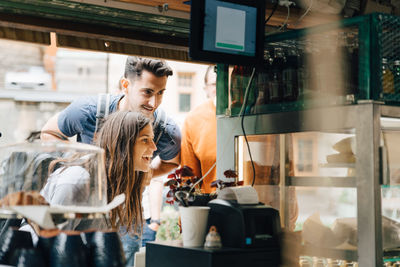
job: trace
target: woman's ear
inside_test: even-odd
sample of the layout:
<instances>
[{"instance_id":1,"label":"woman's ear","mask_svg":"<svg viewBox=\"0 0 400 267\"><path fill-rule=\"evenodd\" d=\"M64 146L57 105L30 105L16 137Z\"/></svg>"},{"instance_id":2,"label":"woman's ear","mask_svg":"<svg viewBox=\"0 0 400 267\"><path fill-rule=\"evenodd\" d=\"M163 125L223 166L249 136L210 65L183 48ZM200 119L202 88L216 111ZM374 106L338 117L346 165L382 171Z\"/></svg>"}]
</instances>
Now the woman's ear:
<instances>
[{"instance_id":1,"label":"woman's ear","mask_svg":"<svg viewBox=\"0 0 400 267\"><path fill-rule=\"evenodd\" d=\"M129 82L130 83L128 79L124 78L123 78L120 80L122 91L125 95L126 94L128 93Z\"/></svg>"}]
</instances>

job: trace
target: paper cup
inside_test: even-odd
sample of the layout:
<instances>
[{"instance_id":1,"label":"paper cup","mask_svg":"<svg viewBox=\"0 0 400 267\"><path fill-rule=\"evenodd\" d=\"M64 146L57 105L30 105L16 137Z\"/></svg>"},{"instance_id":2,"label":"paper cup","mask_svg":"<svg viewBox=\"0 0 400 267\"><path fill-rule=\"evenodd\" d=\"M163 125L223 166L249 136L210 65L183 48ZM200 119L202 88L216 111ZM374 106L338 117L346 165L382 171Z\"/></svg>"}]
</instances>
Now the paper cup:
<instances>
[{"instance_id":1,"label":"paper cup","mask_svg":"<svg viewBox=\"0 0 400 267\"><path fill-rule=\"evenodd\" d=\"M179 207L180 216L181 218L182 234L183 246L188 247L198 247L203 246L205 238L208 216L210 208L201 206L193 206L191 207Z\"/></svg>"}]
</instances>

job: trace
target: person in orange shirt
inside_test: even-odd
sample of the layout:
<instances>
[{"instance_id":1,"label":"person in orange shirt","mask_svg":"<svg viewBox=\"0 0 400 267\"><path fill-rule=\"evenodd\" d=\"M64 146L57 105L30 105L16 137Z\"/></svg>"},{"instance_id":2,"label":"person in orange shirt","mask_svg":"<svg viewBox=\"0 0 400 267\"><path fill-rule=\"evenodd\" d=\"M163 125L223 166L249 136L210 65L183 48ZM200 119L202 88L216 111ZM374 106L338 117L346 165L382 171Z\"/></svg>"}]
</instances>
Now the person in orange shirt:
<instances>
[{"instance_id":1,"label":"person in orange shirt","mask_svg":"<svg viewBox=\"0 0 400 267\"><path fill-rule=\"evenodd\" d=\"M181 152L181 166L187 165L193 169L194 175L200 178L207 173L209 169L213 167L210 173L203 180L201 188L203 193L209 193L215 190L215 188L211 188L211 182L216 179L216 168L214 165L216 161L216 136L217 132L216 107L216 73L215 66L208 66L204 79L205 84L204 89L207 95L208 100L195 108L189 113L185 119L182 131Z\"/></svg>"}]
</instances>

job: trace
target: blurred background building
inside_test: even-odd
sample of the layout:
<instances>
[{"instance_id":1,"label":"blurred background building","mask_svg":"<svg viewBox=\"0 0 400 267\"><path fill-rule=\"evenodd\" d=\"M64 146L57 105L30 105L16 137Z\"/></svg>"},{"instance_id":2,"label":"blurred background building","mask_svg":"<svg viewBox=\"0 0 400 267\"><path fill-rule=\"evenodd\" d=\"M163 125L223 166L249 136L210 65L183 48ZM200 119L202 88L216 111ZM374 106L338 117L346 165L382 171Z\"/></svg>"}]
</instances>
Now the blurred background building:
<instances>
[{"instance_id":1,"label":"blurred background building","mask_svg":"<svg viewBox=\"0 0 400 267\"><path fill-rule=\"evenodd\" d=\"M0 145L23 141L28 136L30 132L39 130L50 117L64 108L73 100L84 95L95 95L99 93L119 93L119 80L124 72L124 67L127 55L124 55L59 48L6 40L0 40L0 131L3 135L0 139ZM167 88L161 107L169 114L173 115L178 124L182 124L186 113L198 104L204 101L206 97L203 91L204 76L207 66L203 65L172 61L168 61L174 72L173 76L168 79Z\"/></svg>"}]
</instances>

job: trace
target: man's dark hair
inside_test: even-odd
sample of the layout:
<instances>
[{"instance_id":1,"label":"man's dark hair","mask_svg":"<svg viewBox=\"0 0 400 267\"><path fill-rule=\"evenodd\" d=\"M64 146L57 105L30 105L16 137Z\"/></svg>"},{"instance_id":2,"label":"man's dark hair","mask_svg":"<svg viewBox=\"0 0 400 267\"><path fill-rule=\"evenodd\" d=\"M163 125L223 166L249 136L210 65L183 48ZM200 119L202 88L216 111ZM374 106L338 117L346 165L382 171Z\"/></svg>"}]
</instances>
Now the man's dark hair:
<instances>
[{"instance_id":1,"label":"man's dark hair","mask_svg":"<svg viewBox=\"0 0 400 267\"><path fill-rule=\"evenodd\" d=\"M204 82L206 86L208 83L208 75L210 71L212 71L216 72L216 67L215 65L211 65L207 68L204 78Z\"/></svg>"},{"instance_id":2,"label":"man's dark hair","mask_svg":"<svg viewBox=\"0 0 400 267\"><path fill-rule=\"evenodd\" d=\"M137 77L141 77L143 70L145 70L153 74L158 77L169 76L173 74L172 70L167 64L164 60L152 59L135 57L133 56L129 56L126 61L124 77L132 81L136 80Z\"/></svg>"}]
</instances>

